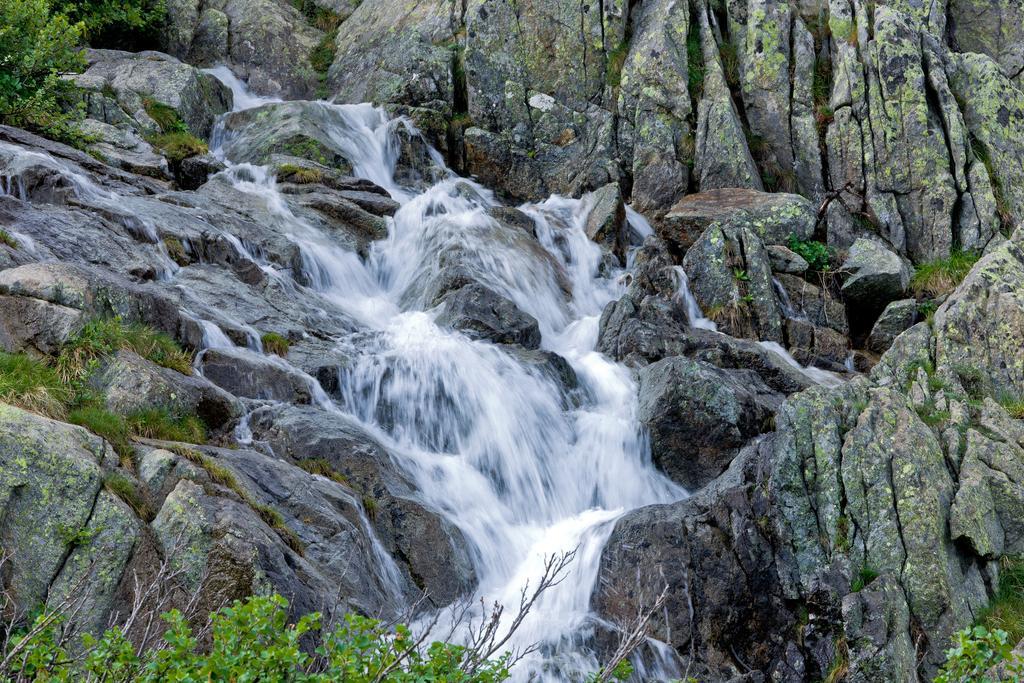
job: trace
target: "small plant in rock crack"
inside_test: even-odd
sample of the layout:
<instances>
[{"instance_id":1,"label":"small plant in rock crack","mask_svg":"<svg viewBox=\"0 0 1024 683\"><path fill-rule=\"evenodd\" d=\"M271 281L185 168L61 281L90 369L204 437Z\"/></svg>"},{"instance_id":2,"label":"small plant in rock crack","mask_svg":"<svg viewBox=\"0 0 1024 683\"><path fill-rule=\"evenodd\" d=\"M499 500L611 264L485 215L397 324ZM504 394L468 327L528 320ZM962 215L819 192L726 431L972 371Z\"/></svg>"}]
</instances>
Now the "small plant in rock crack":
<instances>
[{"instance_id":1,"label":"small plant in rock crack","mask_svg":"<svg viewBox=\"0 0 1024 683\"><path fill-rule=\"evenodd\" d=\"M811 270L822 272L829 270L831 261L832 253L831 249L825 244L819 241L811 240L801 240L795 234L791 234L788 241L788 248L795 253L802 257L809 265Z\"/></svg>"},{"instance_id":2,"label":"small plant in rock crack","mask_svg":"<svg viewBox=\"0 0 1024 683\"><path fill-rule=\"evenodd\" d=\"M737 281L744 282L750 282L750 277L748 273L745 269L737 268L733 268L733 273L734 277Z\"/></svg>"}]
</instances>

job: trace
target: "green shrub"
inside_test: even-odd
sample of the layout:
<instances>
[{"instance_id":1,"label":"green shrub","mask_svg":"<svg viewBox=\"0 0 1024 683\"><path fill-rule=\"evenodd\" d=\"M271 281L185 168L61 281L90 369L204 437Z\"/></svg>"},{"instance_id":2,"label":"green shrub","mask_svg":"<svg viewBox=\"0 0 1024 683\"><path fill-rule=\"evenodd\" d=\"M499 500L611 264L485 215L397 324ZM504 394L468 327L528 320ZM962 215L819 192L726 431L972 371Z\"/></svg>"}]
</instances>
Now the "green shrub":
<instances>
[{"instance_id":1,"label":"green shrub","mask_svg":"<svg viewBox=\"0 0 1024 683\"><path fill-rule=\"evenodd\" d=\"M995 683L1000 680L1011 681L1019 681L1024 673L1024 662L1012 652L1016 641L1011 641L1006 632L998 629L990 631L983 626L979 625L957 632L954 636L953 647L946 651L946 661L935 679L935 683ZM1002 664L1004 675L994 679L990 677L989 672L992 668Z\"/></svg>"},{"instance_id":2,"label":"green shrub","mask_svg":"<svg viewBox=\"0 0 1024 683\"><path fill-rule=\"evenodd\" d=\"M701 41L698 22L692 22L687 37L688 93L694 101L699 100L703 92L705 71Z\"/></svg>"},{"instance_id":3,"label":"green shrub","mask_svg":"<svg viewBox=\"0 0 1024 683\"><path fill-rule=\"evenodd\" d=\"M164 0L55 0L53 9L66 15L73 21L81 21L84 35L92 47L105 47L133 51L159 47L159 34L166 16L166 4Z\"/></svg>"},{"instance_id":4,"label":"green shrub","mask_svg":"<svg viewBox=\"0 0 1024 683\"><path fill-rule=\"evenodd\" d=\"M33 359L23 354L11 354L0 352L0 401L30 411L58 419L65 417L68 403L72 400L72 393L67 385L62 380L58 373L44 363Z\"/></svg>"},{"instance_id":5,"label":"green shrub","mask_svg":"<svg viewBox=\"0 0 1024 683\"><path fill-rule=\"evenodd\" d=\"M288 340L280 334L271 332L261 335L261 341L265 352L272 353L282 357L286 357L289 351L290 345Z\"/></svg>"},{"instance_id":6,"label":"green shrub","mask_svg":"<svg viewBox=\"0 0 1024 683\"><path fill-rule=\"evenodd\" d=\"M129 350L158 365L186 374L192 374L192 355L184 351L167 335L140 324L126 324L119 317L94 319L86 324L83 329L66 343L57 359L56 366L62 378L69 382L79 381L85 377L99 360L121 349Z\"/></svg>"},{"instance_id":7,"label":"green shrub","mask_svg":"<svg viewBox=\"0 0 1024 683\"><path fill-rule=\"evenodd\" d=\"M4 230L0 228L0 244L5 245L13 249L18 249L19 245L17 241L11 234Z\"/></svg>"},{"instance_id":8,"label":"green shrub","mask_svg":"<svg viewBox=\"0 0 1024 683\"><path fill-rule=\"evenodd\" d=\"M878 577L880 573L865 564L860 570L857 575L851 580L851 592L858 592L868 585Z\"/></svg>"},{"instance_id":9,"label":"green shrub","mask_svg":"<svg viewBox=\"0 0 1024 683\"><path fill-rule=\"evenodd\" d=\"M917 266L915 273L911 281L911 290L919 296L937 297L951 292L960 284L980 257L979 253L968 251L955 251L947 258L937 260Z\"/></svg>"},{"instance_id":10,"label":"green shrub","mask_svg":"<svg viewBox=\"0 0 1024 683\"><path fill-rule=\"evenodd\" d=\"M821 272L829 270L832 255L831 250L827 245L819 241L811 240L800 240L795 234L791 234L788 241L788 248L800 256L808 263L811 270Z\"/></svg>"},{"instance_id":11,"label":"green shrub","mask_svg":"<svg viewBox=\"0 0 1024 683\"><path fill-rule=\"evenodd\" d=\"M443 681L447 683L497 683L509 678L509 654L478 663L468 648L443 642L420 643L406 625L393 626L352 613L336 626L325 627L318 612L291 621L286 599L278 595L251 597L222 608L211 614L209 641L201 644L185 617L175 609L161 616L167 627L160 647L148 649L139 654L119 628L110 628L100 638L84 635L80 647L60 640L61 615L45 612L36 617L33 627L15 635L5 644L5 655L16 649L9 670L0 672L5 680L102 680L111 683L181 681L268 681L318 683L341 681L348 683ZM315 656L308 651L307 644L315 647Z\"/></svg>"},{"instance_id":12,"label":"green shrub","mask_svg":"<svg viewBox=\"0 0 1024 683\"><path fill-rule=\"evenodd\" d=\"M77 143L81 139L74 124L82 115L80 107L66 111L62 104L74 90L72 83L60 78L61 74L81 71L86 64L79 48L84 27L82 23L74 23L61 14L53 13L46 0L0 0L0 122L38 132L62 141Z\"/></svg>"}]
</instances>

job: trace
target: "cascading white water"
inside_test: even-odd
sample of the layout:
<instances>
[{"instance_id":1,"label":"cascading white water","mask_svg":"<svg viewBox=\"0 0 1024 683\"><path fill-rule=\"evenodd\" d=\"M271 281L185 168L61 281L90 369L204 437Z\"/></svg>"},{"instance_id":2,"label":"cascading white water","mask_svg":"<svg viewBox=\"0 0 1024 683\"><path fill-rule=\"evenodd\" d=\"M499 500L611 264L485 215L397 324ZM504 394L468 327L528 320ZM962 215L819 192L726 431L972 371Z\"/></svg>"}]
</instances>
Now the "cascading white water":
<instances>
[{"instance_id":1,"label":"cascading white water","mask_svg":"<svg viewBox=\"0 0 1024 683\"><path fill-rule=\"evenodd\" d=\"M518 633L513 645L542 644L540 652L516 668L517 679L563 680L575 671L593 670L598 663L579 649L577 634L586 625L601 552L617 516L636 507L681 499L687 493L654 469L637 418L636 389L631 372L594 351L602 307L623 294L619 271L599 275L602 250L585 236L583 225L591 208L590 199L555 198L521 208L536 224L537 240L488 216L487 209L497 204L491 191L453 175L418 194L395 184L396 126L408 126L367 105L321 104L339 124L331 136L359 174L387 189L402 206L390 222L388 238L374 243L365 262L290 212L267 169L242 163L225 172L238 189L263 197L282 231L301 248L307 279L324 296L377 334L354 345L356 356L340 373L339 408L357 418L386 445L417 484L423 498L459 528L470 543L481 597L515 607L522 586L539 578L545 556L577 549L566 579L544 595ZM567 359L583 389L570 398L553 378L505 347L474 340L438 326L424 285L447 257L457 251L459 267L536 318L542 334L542 347ZM650 234L650 226L631 211L632 228L639 238ZM236 103L253 101L236 93Z\"/></svg>"}]
</instances>

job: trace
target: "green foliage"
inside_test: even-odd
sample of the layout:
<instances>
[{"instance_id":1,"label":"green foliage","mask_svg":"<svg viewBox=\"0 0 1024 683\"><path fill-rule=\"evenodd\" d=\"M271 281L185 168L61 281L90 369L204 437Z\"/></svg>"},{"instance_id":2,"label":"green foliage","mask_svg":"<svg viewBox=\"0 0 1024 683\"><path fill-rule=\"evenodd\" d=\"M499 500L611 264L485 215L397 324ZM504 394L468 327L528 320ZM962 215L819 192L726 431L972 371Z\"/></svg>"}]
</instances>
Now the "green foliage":
<instances>
[{"instance_id":1,"label":"green foliage","mask_svg":"<svg viewBox=\"0 0 1024 683\"><path fill-rule=\"evenodd\" d=\"M915 273L911 281L911 290L919 296L935 297L950 293L961 283L981 256L977 252L959 250L954 252L947 258L937 260L917 266Z\"/></svg>"},{"instance_id":2,"label":"green foliage","mask_svg":"<svg viewBox=\"0 0 1024 683\"><path fill-rule=\"evenodd\" d=\"M272 353L282 357L287 357L290 346L289 341L281 335L273 332L269 332L261 335L261 342L265 352Z\"/></svg>"},{"instance_id":3,"label":"green foliage","mask_svg":"<svg viewBox=\"0 0 1024 683\"><path fill-rule=\"evenodd\" d=\"M324 179L323 173L319 169L311 168L307 168L292 164L281 164L277 169L277 178L284 181L299 184L305 184L322 183Z\"/></svg>"},{"instance_id":4,"label":"green foliage","mask_svg":"<svg viewBox=\"0 0 1024 683\"><path fill-rule=\"evenodd\" d=\"M147 113L159 127L161 132L147 136L147 141L162 152L172 164L176 165L186 158L208 152L208 145L192 133L185 122L181 120L175 108L148 98L143 101L143 105Z\"/></svg>"},{"instance_id":5,"label":"green foliage","mask_svg":"<svg viewBox=\"0 0 1024 683\"><path fill-rule=\"evenodd\" d=\"M946 651L946 661L935 679L935 683L995 683L999 681L1019 681L1024 674L1024 663L1021 658L1013 653L1015 641L1010 640L1007 632L997 629L991 631L980 625L957 632L954 636L953 647ZM1003 675L992 676L989 672L992 668L1002 665Z\"/></svg>"},{"instance_id":6,"label":"green foliage","mask_svg":"<svg viewBox=\"0 0 1024 683\"><path fill-rule=\"evenodd\" d=\"M864 564L851 582L851 592L859 592L877 578L878 578L879 574L876 570Z\"/></svg>"},{"instance_id":7,"label":"green foliage","mask_svg":"<svg viewBox=\"0 0 1024 683\"><path fill-rule=\"evenodd\" d=\"M73 21L80 21L84 28L84 35L93 47L106 47L134 51L159 46L159 32L166 16L166 4L164 0L55 0L53 9L66 15Z\"/></svg>"},{"instance_id":8,"label":"green foliage","mask_svg":"<svg viewBox=\"0 0 1024 683\"><path fill-rule=\"evenodd\" d=\"M125 419L129 430L134 436L163 440L203 444L207 439L206 426L196 415L177 415L165 408L155 407L137 411L127 415Z\"/></svg>"},{"instance_id":9,"label":"green foliage","mask_svg":"<svg viewBox=\"0 0 1024 683\"><path fill-rule=\"evenodd\" d=\"M104 477L104 485L106 489L119 498L132 508L136 515L147 522L152 520L155 516L143 493L138 488L133 480L119 472L111 472Z\"/></svg>"},{"instance_id":10,"label":"green foliage","mask_svg":"<svg viewBox=\"0 0 1024 683\"><path fill-rule=\"evenodd\" d=\"M1000 630L1007 632L1011 643L1015 644L1024 638L1024 558L1005 559L1001 564L1000 569L998 590L989 605L980 615L979 623L991 631Z\"/></svg>"},{"instance_id":11,"label":"green foliage","mask_svg":"<svg viewBox=\"0 0 1024 683\"><path fill-rule=\"evenodd\" d=\"M209 149L205 142L189 132L171 132L149 136L147 139L150 144L161 151L166 158L173 164L177 164L189 157L206 153Z\"/></svg>"},{"instance_id":12,"label":"green foliage","mask_svg":"<svg viewBox=\"0 0 1024 683\"><path fill-rule=\"evenodd\" d=\"M166 237L163 241L169 258L179 266L183 267L189 265L190 260L184 246L181 241L174 237Z\"/></svg>"},{"instance_id":13,"label":"green foliage","mask_svg":"<svg viewBox=\"0 0 1024 683\"><path fill-rule=\"evenodd\" d=\"M249 597L212 613L209 643L202 646L183 615L176 609L161 615L167 627L161 647L147 650L139 655L119 628L110 628L99 638L84 636L76 657L61 646L58 634L61 616L43 612L32 626L9 640L6 655L16 648L13 674L28 680L103 680L112 683L182 681L271 681L301 683L369 683L380 680L396 683L444 682L449 683L497 683L509 678L508 655L477 663L465 647L439 642L421 647L408 626L390 627L374 619L350 614L335 628L324 628L319 613L312 613L290 623L287 600L279 595ZM309 653L306 643L314 646L316 657Z\"/></svg>"},{"instance_id":14,"label":"green foliage","mask_svg":"<svg viewBox=\"0 0 1024 683\"><path fill-rule=\"evenodd\" d=\"M28 129L73 144L80 143L81 137L74 124L82 115L80 107L66 110L62 105L75 89L71 83L61 78L60 74L83 71L85 62L79 46L85 26L57 13L52 14L47 0L0 0L0 123Z\"/></svg>"},{"instance_id":15,"label":"green foliage","mask_svg":"<svg viewBox=\"0 0 1024 683\"><path fill-rule=\"evenodd\" d=\"M66 418L69 423L81 426L106 440L118 455L122 464L127 467L133 467L134 450L130 441L131 434L125 418L97 405L87 405L71 411Z\"/></svg>"},{"instance_id":16,"label":"green foliage","mask_svg":"<svg viewBox=\"0 0 1024 683\"><path fill-rule=\"evenodd\" d=\"M19 245L17 241L11 234L4 230L0 228L0 244L5 245L13 249L18 249Z\"/></svg>"},{"instance_id":17,"label":"green foliage","mask_svg":"<svg viewBox=\"0 0 1024 683\"><path fill-rule=\"evenodd\" d=\"M376 519L378 507L375 499L365 494L362 498L362 506L367 516L371 521Z\"/></svg>"},{"instance_id":18,"label":"green foliage","mask_svg":"<svg viewBox=\"0 0 1024 683\"><path fill-rule=\"evenodd\" d=\"M629 40L623 39L607 54L606 63L606 80L608 85L612 88L618 88L621 83L621 76L625 61L629 51Z\"/></svg>"},{"instance_id":19,"label":"green foliage","mask_svg":"<svg viewBox=\"0 0 1024 683\"><path fill-rule=\"evenodd\" d=\"M168 335L143 325L124 323L120 317L94 319L86 324L83 329L66 343L56 361L56 368L65 381L71 382L80 380L86 376L100 359L110 355L121 349L129 350L152 362L188 375L192 373L192 354L182 350Z\"/></svg>"},{"instance_id":20,"label":"green foliage","mask_svg":"<svg viewBox=\"0 0 1024 683\"><path fill-rule=\"evenodd\" d=\"M310 473L326 477L338 483L347 486L351 485L344 476L336 471L330 463L325 458L308 458L301 460L297 463L299 467Z\"/></svg>"},{"instance_id":21,"label":"green foliage","mask_svg":"<svg viewBox=\"0 0 1024 683\"><path fill-rule=\"evenodd\" d=\"M606 673L606 669L603 668L598 671L591 674L586 678L586 683L596 683L603 680L622 681L627 681L632 675L634 670L631 664L628 660L622 660L616 665L612 671Z\"/></svg>"},{"instance_id":22,"label":"green foliage","mask_svg":"<svg viewBox=\"0 0 1024 683\"><path fill-rule=\"evenodd\" d=\"M821 272L826 272L829 268L832 255L831 249L825 244L819 241L813 240L801 240L795 234L791 234L788 241L788 248L800 256L808 263L811 270Z\"/></svg>"},{"instance_id":23,"label":"green foliage","mask_svg":"<svg viewBox=\"0 0 1024 683\"><path fill-rule=\"evenodd\" d=\"M66 407L72 396L72 392L55 371L44 363L33 359L23 354L11 354L0 352L0 401L30 411L54 418L62 418L66 413Z\"/></svg>"},{"instance_id":24,"label":"green foliage","mask_svg":"<svg viewBox=\"0 0 1024 683\"><path fill-rule=\"evenodd\" d=\"M310 54L309 61L314 70L319 74L326 74L334 59L336 51L337 28L326 33Z\"/></svg>"}]
</instances>

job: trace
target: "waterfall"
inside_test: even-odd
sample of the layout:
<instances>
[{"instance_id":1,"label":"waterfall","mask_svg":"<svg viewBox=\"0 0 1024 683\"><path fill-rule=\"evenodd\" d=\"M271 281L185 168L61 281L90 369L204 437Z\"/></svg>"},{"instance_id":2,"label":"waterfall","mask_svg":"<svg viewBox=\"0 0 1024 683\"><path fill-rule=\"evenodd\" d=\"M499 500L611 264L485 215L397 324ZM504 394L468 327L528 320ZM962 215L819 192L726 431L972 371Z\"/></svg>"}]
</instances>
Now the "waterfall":
<instances>
[{"instance_id":1,"label":"waterfall","mask_svg":"<svg viewBox=\"0 0 1024 683\"><path fill-rule=\"evenodd\" d=\"M342 247L289 210L269 169L245 164L231 165L224 174L238 189L263 198L278 226L300 249L306 278L315 290L375 333L345 344L357 355L340 373L336 408L356 418L387 447L417 486L423 499L458 527L469 542L479 582L478 598L499 601L514 613L523 586L540 578L544 557L576 549L566 579L543 595L509 646L541 645L538 651L515 668L516 679L564 680L575 672L594 670L599 664L580 644L582 631L592 627L589 605L603 547L617 518L629 509L681 499L687 493L652 467L646 440L637 418L637 391L631 371L595 351L601 310L624 293L620 271L601 272L602 251L583 232L592 200L557 197L520 207L535 223L537 239L493 219L487 210L499 204L489 190L452 174L418 194L394 183L397 154L396 123L371 106L321 104L337 124L331 136L359 174L385 188L400 205L385 239L374 242L365 260ZM582 388L580 405L568 401L560 384L504 347L472 339L436 324L437 312L422 289L446 254L457 248L461 268L538 320L543 350L559 354L571 365ZM651 231L641 217L630 211L631 228L640 238Z\"/></svg>"}]
</instances>

